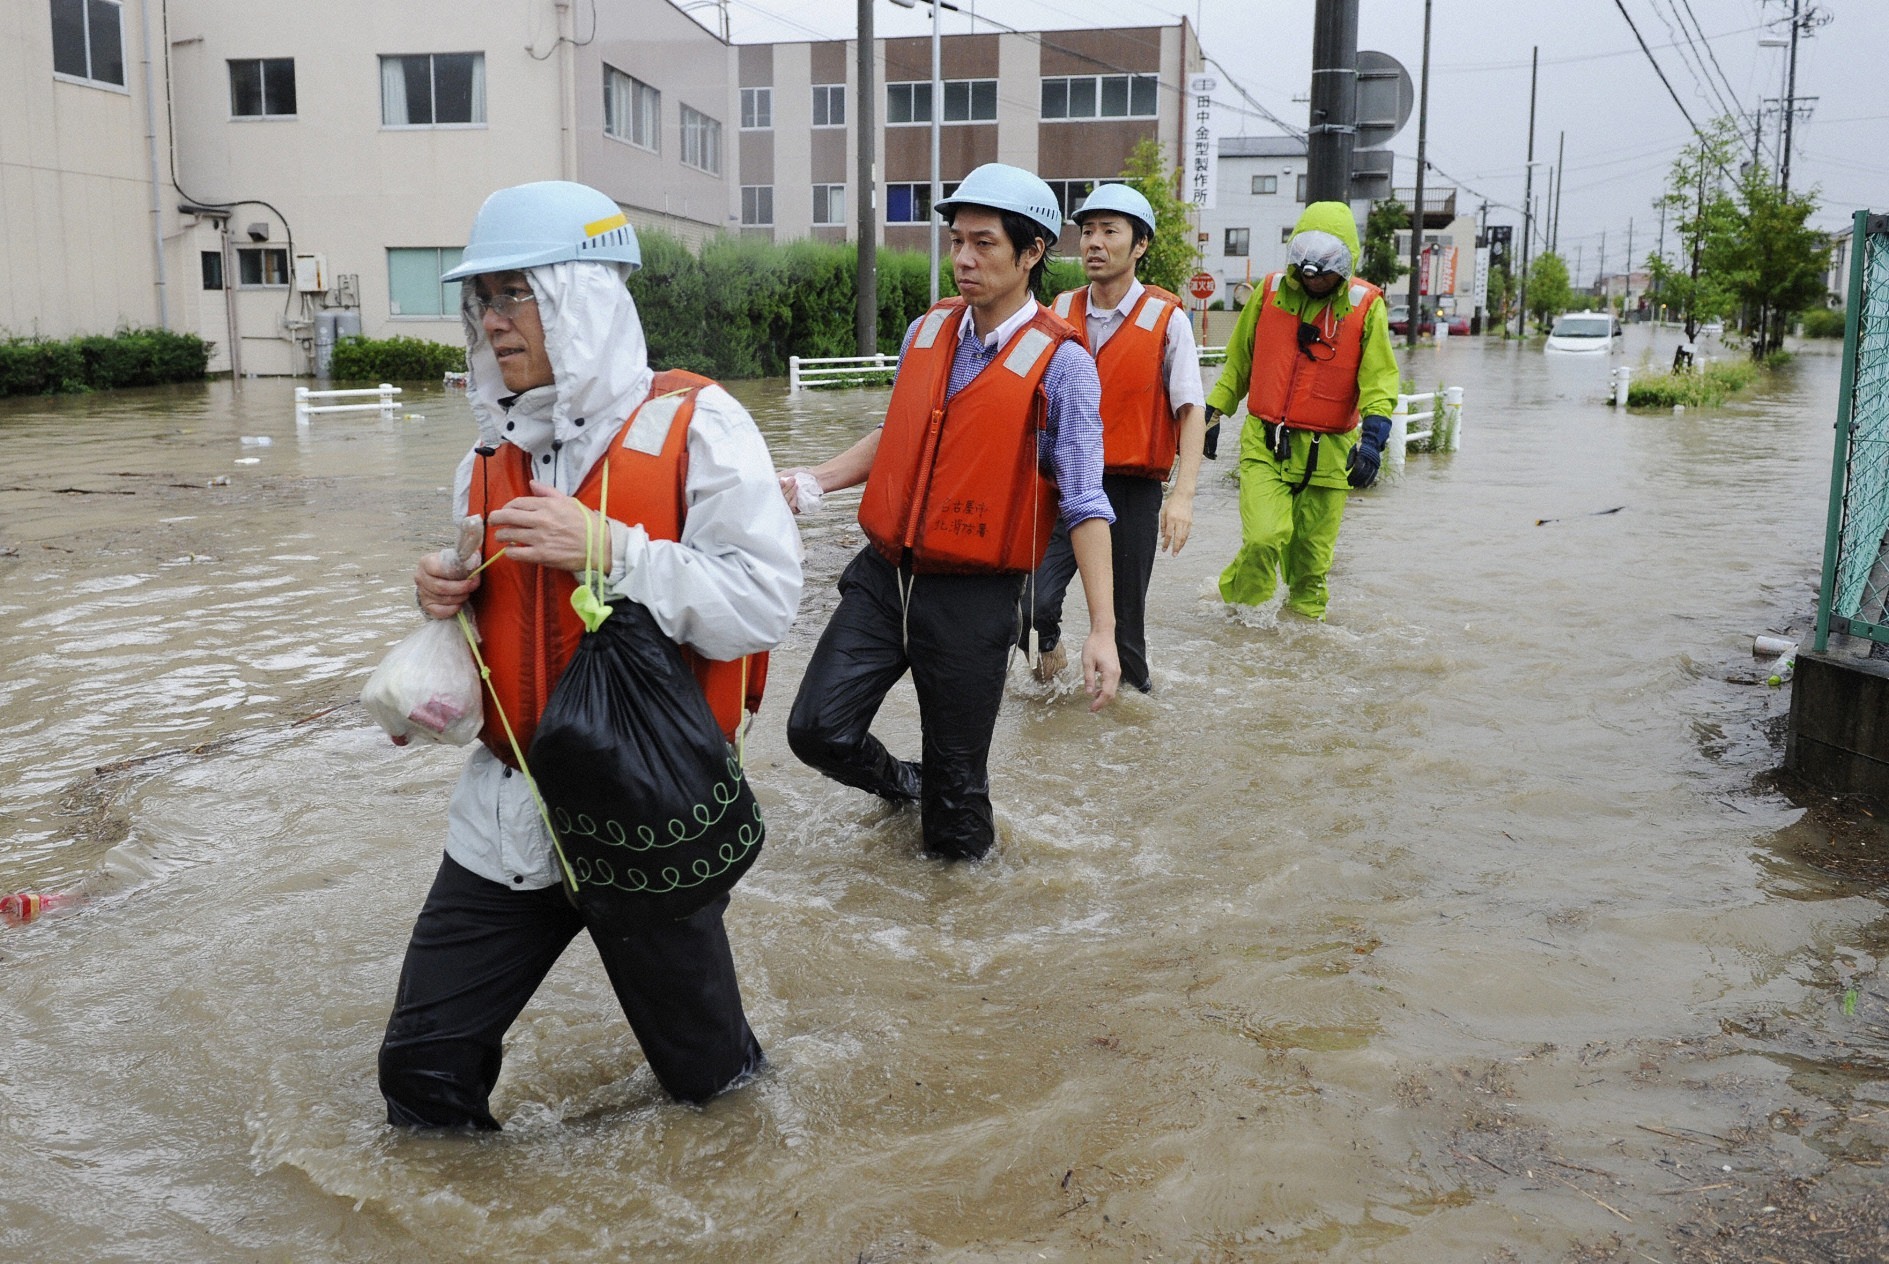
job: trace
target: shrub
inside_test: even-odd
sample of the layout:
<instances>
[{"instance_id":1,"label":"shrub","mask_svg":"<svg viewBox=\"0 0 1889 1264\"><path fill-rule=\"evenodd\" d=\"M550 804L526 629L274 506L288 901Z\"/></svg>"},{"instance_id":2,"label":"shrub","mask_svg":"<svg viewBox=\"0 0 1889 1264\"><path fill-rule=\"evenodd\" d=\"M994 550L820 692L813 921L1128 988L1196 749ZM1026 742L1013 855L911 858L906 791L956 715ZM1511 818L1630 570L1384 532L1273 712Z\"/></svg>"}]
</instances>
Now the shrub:
<instances>
[{"instance_id":1,"label":"shrub","mask_svg":"<svg viewBox=\"0 0 1889 1264\"><path fill-rule=\"evenodd\" d=\"M330 366L330 378L339 381L398 382L436 381L449 372L462 372L466 370L465 352L462 348L407 336L377 339L349 335L336 341Z\"/></svg>"},{"instance_id":2,"label":"shrub","mask_svg":"<svg viewBox=\"0 0 1889 1264\"><path fill-rule=\"evenodd\" d=\"M1694 407L1715 407L1730 395L1746 388L1756 380L1759 369L1747 359L1714 362L1697 371L1658 374L1634 379L1629 384L1628 407L1671 407L1675 405Z\"/></svg>"},{"instance_id":3,"label":"shrub","mask_svg":"<svg viewBox=\"0 0 1889 1264\"><path fill-rule=\"evenodd\" d=\"M206 370L212 345L195 335L155 329L128 329L109 336L93 335L58 342L37 337L0 340L0 396L61 393L151 385L202 379Z\"/></svg>"},{"instance_id":4,"label":"shrub","mask_svg":"<svg viewBox=\"0 0 1889 1264\"><path fill-rule=\"evenodd\" d=\"M1804 336L1810 338L1829 338L1840 339L1845 336L1846 312L1841 308L1814 308L1802 314L1802 331Z\"/></svg>"}]
</instances>

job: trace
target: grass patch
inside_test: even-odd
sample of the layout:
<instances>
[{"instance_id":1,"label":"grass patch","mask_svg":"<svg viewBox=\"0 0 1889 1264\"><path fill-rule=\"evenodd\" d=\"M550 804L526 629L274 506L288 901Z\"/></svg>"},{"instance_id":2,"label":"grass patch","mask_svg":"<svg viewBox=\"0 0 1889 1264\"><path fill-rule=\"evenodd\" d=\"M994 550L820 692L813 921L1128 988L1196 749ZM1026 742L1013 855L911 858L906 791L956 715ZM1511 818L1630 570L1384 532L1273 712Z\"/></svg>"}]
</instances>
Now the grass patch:
<instances>
[{"instance_id":1,"label":"grass patch","mask_svg":"<svg viewBox=\"0 0 1889 1264\"><path fill-rule=\"evenodd\" d=\"M1731 395L1748 388L1757 380L1759 368L1747 360L1715 361L1695 371L1670 372L1635 378L1629 384L1628 407L1669 408L1679 405L1690 407L1717 407Z\"/></svg>"}]
</instances>

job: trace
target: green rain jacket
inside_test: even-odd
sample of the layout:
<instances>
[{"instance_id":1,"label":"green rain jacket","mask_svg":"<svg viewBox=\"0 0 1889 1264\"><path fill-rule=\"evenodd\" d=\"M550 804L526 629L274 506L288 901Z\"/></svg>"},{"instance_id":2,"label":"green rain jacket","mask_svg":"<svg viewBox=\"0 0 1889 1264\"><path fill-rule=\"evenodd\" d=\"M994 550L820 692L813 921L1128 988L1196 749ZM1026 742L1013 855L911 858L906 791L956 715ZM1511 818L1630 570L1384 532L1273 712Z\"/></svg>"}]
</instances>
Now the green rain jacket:
<instances>
[{"instance_id":1,"label":"green rain jacket","mask_svg":"<svg viewBox=\"0 0 1889 1264\"><path fill-rule=\"evenodd\" d=\"M1401 382L1393 348L1385 304L1380 302L1365 316L1359 372L1359 415L1388 417L1395 405ZM1248 301L1229 340L1223 372L1206 399L1206 406L1229 418L1242 415L1248 394L1260 302ZM1334 317L1341 318L1350 311L1349 286L1341 284L1326 299L1314 299L1301 285L1294 268L1287 268L1271 302L1304 319L1330 305ZM1324 231L1337 236L1349 246L1355 264L1361 250L1355 221L1349 206L1336 201L1308 204L1293 232ZM1361 433L1355 428L1348 433L1322 435L1319 461L1310 484L1314 487L1347 488L1346 462ZM1302 478L1313 435L1299 430L1292 435L1291 457L1281 473L1295 484Z\"/></svg>"}]
</instances>

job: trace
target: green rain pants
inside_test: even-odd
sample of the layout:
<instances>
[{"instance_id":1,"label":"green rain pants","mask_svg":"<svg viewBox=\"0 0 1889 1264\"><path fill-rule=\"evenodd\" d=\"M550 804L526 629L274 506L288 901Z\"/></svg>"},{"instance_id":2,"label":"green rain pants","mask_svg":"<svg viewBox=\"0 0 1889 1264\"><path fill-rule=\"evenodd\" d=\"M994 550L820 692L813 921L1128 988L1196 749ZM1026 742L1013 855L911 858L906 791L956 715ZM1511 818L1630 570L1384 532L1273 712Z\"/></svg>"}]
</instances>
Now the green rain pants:
<instances>
[{"instance_id":1,"label":"green rain pants","mask_svg":"<svg viewBox=\"0 0 1889 1264\"><path fill-rule=\"evenodd\" d=\"M1327 580L1349 489L1308 484L1296 496L1291 492L1297 481L1265 447L1262 426L1252 420L1242 434L1239 474L1242 548L1218 580L1224 602L1260 606L1272 598L1281 572L1288 587L1287 607L1309 618L1322 619L1328 603Z\"/></svg>"}]
</instances>

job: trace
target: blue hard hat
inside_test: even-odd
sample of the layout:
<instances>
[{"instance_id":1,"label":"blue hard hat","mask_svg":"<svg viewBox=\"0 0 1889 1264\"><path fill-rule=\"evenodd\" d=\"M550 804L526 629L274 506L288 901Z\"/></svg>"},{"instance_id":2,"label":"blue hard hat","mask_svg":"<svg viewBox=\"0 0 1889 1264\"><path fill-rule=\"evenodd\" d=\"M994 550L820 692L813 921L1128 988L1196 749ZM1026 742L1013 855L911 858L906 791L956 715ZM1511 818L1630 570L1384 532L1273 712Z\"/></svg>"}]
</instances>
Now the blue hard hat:
<instances>
[{"instance_id":1,"label":"blue hard hat","mask_svg":"<svg viewBox=\"0 0 1889 1264\"><path fill-rule=\"evenodd\" d=\"M1139 220L1149 233L1153 232L1156 215L1146 197L1131 185L1115 182L1098 185L1070 217L1080 224L1086 215L1107 212L1129 216Z\"/></svg>"},{"instance_id":2,"label":"blue hard hat","mask_svg":"<svg viewBox=\"0 0 1889 1264\"><path fill-rule=\"evenodd\" d=\"M1057 198L1047 183L1034 174L1020 168L1000 163L988 163L975 168L962 181L953 195L937 203L937 210L942 211L965 206L974 206L1022 214L1045 228L1052 243L1061 233L1063 218Z\"/></svg>"},{"instance_id":3,"label":"blue hard hat","mask_svg":"<svg viewBox=\"0 0 1889 1264\"><path fill-rule=\"evenodd\" d=\"M620 206L604 193L583 184L565 181L541 181L499 190L486 199L475 218L460 264L442 275L442 281L459 280L479 274L510 271L568 261L620 262L639 269L640 250L636 235Z\"/></svg>"}]
</instances>

